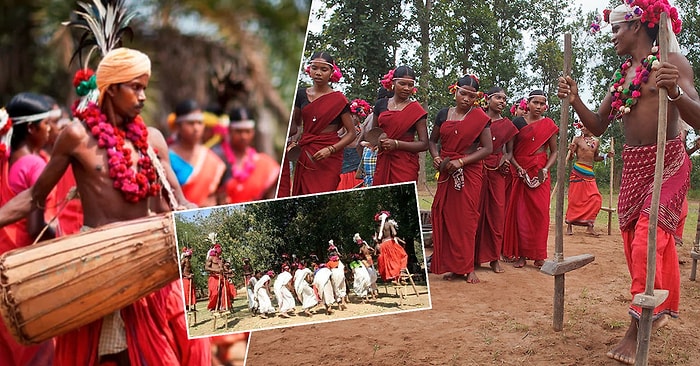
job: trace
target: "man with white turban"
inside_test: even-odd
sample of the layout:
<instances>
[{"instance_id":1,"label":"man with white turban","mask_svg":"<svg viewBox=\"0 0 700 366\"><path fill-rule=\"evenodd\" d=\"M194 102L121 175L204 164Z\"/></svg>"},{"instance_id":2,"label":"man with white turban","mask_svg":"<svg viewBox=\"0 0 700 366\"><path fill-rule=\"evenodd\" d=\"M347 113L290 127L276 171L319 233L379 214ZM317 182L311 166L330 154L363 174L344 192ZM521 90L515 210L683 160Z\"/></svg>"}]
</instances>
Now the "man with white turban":
<instances>
[{"instance_id":1,"label":"man with white turban","mask_svg":"<svg viewBox=\"0 0 700 366\"><path fill-rule=\"evenodd\" d=\"M145 217L151 212L162 212L169 209L158 198L166 178L179 205L188 205L170 168L165 140L158 130L147 127L139 115L146 100L145 92L151 75L149 57L138 51L126 48L118 48L107 53L99 65L96 74L96 83L100 92L98 104L90 103L83 109L73 111L82 123L71 124L62 130L55 143L52 157L34 186L24 191L0 208L0 227L25 217L35 207L44 207L47 195L71 165L84 213L84 228L95 228L112 223ZM128 306L102 319L56 338L56 354L55 365L97 364L101 362L112 362L117 365L173 365L208 364L210 359L209 340L187 340L181 282L176 281ZM159 177L146 153L148 149L153 149L166 173L166 177ZM133 150L132 157L117 152L121 147ZM114 138L118 133L125 137L121 139Z\"/></svg>"},{"instance_id":2,"label":"man with white turban","mask_svg":"<svg viewBox=\"0 0 700 366\"><path fill-rule=\"evenodd\" d=\"M620 226L629 271L632 279L631 291L632 297L645 291L649 217L656 159L656 151L660 89L668 91L667 136L657 232L655 288L669 290L668 298L653 310L654 327L664 326L670 317L678 317L680 293L680 277L674 235L684 230L680 219L688 211L686 198L689 185L690 163L685 150L685 142L678 138L680 118L690 123L695 128L700 128L700 101L694 85L693 70L687 59L678 52L675 35L682 31L677 9L670 6L667 0L650 0L626 2L611 11L605 10L606 20L612 27L612 42L617 54L631 56L621 66L597 112L591 111L580 99L576 82L569 76L559 78L558 97L568 99L586 128L598 137L616 120L622 120L625 144L622 154L623 168L618 207ZM642 308L631 304L629 308L631 319L629 327L623 339L607 353L608 357L627 364L635 364L639 319ZM661 12L668 13L670 36L668 59L659 61L659 47L655 45Z\"/></svg>"}]
</instances>

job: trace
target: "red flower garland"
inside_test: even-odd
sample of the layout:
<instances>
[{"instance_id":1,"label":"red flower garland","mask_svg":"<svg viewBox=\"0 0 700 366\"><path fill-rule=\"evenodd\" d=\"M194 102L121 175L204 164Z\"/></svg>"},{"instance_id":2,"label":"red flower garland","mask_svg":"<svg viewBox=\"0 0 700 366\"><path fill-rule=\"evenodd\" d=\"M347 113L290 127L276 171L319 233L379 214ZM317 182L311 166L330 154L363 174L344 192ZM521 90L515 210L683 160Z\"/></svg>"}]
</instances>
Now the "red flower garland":
<instances>
[{"instance_id":1,"label":"red flower garland","mask_svg":"<svg viewBox=\"0 0 700 366\"><path fill-rule=\"evenodd\" d=\"M74 110L74 115L85 122L90 133L97 139L99 147L107 151L108 157L109 177L114 180L113 187L121 191L128 202L135 203L150 196L155 196L161 191L161 186L157 181L157 173L147 153L148 147L148 130L140 115L126 125L126 131L116 128L108 122L106 117L95 103L89 103L85 110L81 111ZM130 140L140 155L137 164L138 170L131 169L131 149L125 148L125 139Z\"/></svg>"}]
</instances>

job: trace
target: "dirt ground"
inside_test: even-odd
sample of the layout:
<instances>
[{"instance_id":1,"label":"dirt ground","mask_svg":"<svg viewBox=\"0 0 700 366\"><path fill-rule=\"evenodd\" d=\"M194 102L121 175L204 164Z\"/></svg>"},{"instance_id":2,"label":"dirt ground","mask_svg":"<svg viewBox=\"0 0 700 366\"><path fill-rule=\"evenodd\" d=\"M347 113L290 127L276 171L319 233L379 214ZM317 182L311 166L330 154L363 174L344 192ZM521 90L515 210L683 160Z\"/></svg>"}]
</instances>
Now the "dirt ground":
<instances>
[{"instance_id":1,"label":"dirt ground","mask_svg":"<svg viewBox=\"0 0 700 366\"><path fill-rule=\"evenodd\" d=\"M564 329L556 333L552 328L554 279L533 267L530 261L524 269L517 269L506 263L502 263L505 273L495 274L485 264L477 273L482 283L469 285L464 281L445 281L435 275L429 275L432 310L254 332L251 336L247 365L317 365L333 360L333 364L356 365L620 365L617 361L606 358L606 352L620 340L628 326L629 278L619 232L613 228L613 236L590 237L580 228L574 228L575 236L564 236L564 257L588 253L595 255L595 262L566 275ZM651 337L649 365L700 365L700 282L689 282L690 254L693 238L685 235L686 244L679 248L679 258L687 263L681 265L681 315ZM552 221L548 254L554 253L554 225ZM688 222L694 232L695 220Z\"/></svg>"},{"instance_id":2,"label":"dirt ground","mask_svg":"<svg viewBox=\"0 0 700 366\"><path fill-rule=\"evenodd\" d=\"M384 314L418 310L425 310L430 308L430 301L427 284L416 283L417 295L409 284L405 289L378 284L379 295L377 299L364 303L351 292L349 296L350 302L345 310L340 311L337 306L332 307L333 313L328 316L324 307L320 306L313 311L311 318L300 314L301 308L297 303L296 310L297 314L288 318L273 316L264 319L259 316L252 316L247 307L247 300L243 288L239 289L233 305L233 314L228 317L228 327L224 326L226 322L222 316L217 319L215 328L212 314L206 310L207 303L203 301L197 303L197 321L190 317L189 337L195 337L245 331L284 327L309 323L314 323ZM398 290L405 291L406 295L402 301ZM274 297L273 304L277 304Z\"/></svg>"}]
</instances>

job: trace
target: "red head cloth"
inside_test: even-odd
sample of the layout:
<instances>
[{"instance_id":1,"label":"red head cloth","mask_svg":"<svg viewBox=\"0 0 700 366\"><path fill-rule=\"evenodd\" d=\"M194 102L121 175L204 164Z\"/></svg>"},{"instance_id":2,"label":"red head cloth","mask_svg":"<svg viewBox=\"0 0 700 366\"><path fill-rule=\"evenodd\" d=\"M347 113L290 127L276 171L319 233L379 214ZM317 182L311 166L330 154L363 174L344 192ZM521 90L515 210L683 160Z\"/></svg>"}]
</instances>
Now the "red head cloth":
<instances>
[{"instance_id":1,"label":"red head cloth","mask_svg":"<svg viewBox=\"0 0 700 366\"><path fill-rule=\"evenodd\" d=\"M100 63L96 71L96 83L100 93L98 103L101 104L105 91L110 85L122 83L130 81L143 75L151 76L151 63L149 57L143 53L139 51L127 48L116 48L109 52L104 57Z\"/></svg>"}]
</instances>

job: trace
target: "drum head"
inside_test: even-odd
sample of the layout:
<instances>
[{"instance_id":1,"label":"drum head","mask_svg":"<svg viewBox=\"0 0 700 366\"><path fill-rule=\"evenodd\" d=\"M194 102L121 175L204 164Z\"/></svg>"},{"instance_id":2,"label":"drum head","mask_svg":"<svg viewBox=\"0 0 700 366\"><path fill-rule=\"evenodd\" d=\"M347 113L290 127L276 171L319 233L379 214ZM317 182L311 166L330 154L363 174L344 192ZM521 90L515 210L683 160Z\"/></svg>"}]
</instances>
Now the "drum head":
<instances>
[{"instance_id":1,"label":"drum head","mask_svg":"<svg viewBox=\"0 0 700 366\"><path fill-rule=\"evenodd\" d=\"M286 153L286 157L289 161L296 162L299 158L301 152L301 148L297 145L296 144L288 149L287 149Z\"/></svg>"},{"instance_id":2,"label":"drum head","mask_svg":"<svg viewBox=\"0 0 700 366\"><path fill-rule=\"evenodd\" d=\"M373 146L378 146L379 144L379 140L384 137L385 139L386 135L382 128L376 127L368 131L365 135L365 139Z\"/></svg>"}]
</instances>

